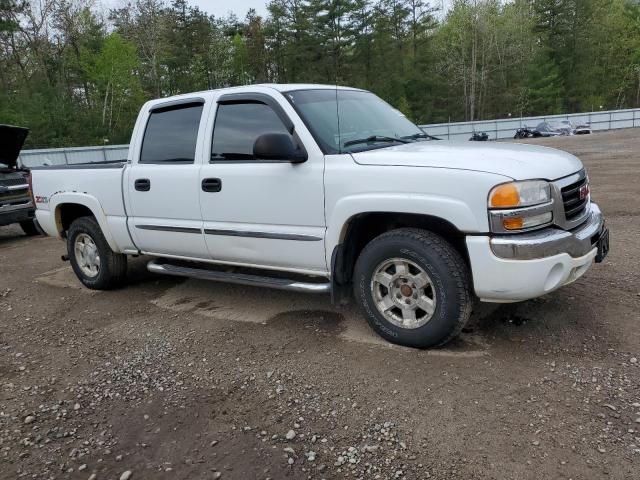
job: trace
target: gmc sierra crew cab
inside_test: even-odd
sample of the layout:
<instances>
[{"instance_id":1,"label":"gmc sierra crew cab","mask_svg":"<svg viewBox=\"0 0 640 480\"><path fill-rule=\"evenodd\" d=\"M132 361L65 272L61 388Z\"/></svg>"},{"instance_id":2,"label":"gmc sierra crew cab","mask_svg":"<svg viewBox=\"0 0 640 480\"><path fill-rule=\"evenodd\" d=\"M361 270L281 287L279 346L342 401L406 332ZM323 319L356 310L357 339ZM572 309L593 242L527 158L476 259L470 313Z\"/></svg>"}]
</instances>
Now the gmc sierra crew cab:
<instances>
[{"instance_id":1,"label":"gmc sierra crew cab","mask_svg":"<svg viewBox=\"0 0 640 480\"><path fill-rule=\"evenodd\" d=\"M333 86L272 84L220 89L149 101L143 106L134 128L126 163L35 168L31 171L38 221L47 234L66 240L69 259L79 280L90 289L109 289L124 282L128 255L148 255L150 272L307 292L330 293L336 304L354 297L374 331L394 343L423 348L444 344L457 335L468 320L474 300L509 303L538 297L576 280L608 253L608 234L601 211L590 198L588 177L580 160L571 154L538 146L510 144L435 141L395 109L368 91Z\"/></svg>"}]
</instances>

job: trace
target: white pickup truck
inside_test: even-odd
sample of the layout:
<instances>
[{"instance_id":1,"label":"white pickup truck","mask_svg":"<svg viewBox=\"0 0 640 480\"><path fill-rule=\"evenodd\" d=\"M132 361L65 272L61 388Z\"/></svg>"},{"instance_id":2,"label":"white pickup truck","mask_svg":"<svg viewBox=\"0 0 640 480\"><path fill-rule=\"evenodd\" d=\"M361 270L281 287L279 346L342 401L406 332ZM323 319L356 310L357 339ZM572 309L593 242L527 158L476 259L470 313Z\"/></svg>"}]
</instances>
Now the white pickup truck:
<instances>
[{"instance_id":1,"label":"white pickup truck","mask_svg":"<svg viewBox=\"0 0 640 480\"><path fill-rule=\"evenodd\" d=\"M374 94L363 90L313 85L257 85L188 94L147 102L140 112L132 136L126 163L33 168L32 181L37 220L48 235L66 239L68 255L76 275L87 288L108 289L121 284L126 276L128 255L149 255L148 269L152 272L307 292L330 292L338 304L353 296L373 329L391 342L418 347L441 346L459 333L468 319L474 301L513 302L541 296L577 279L608 253L608 233L599 207L590 200L588 178L579 159L565 152L537 146L489 143L436 141Z\"/></svg>"}]
</instances>

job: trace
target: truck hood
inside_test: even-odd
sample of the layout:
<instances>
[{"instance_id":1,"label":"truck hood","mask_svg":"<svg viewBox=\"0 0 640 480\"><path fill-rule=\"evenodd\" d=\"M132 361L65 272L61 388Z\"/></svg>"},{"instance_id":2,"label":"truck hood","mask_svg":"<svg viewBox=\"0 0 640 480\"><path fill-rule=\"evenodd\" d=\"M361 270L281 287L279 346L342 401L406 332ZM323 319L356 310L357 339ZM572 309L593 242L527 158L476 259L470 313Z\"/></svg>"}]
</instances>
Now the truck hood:
<instances>
[{"instance_id":1,"label":"truck hood","mask_svg":"<svg viewBox=\"0 0 640 480\"><path fill-rule=\"evenodd\" d=\"M17 160L29 130L25 128L7 125L0 125L0 164L6 165L10 168L15 168L17 165Z\"/></svg>"},{"instance_id":2,"label":"truck hood","mask_svg":"<svg viewBox=\"0 0 640 480\"><path fill-rule=\"evenodd\" d=\"M566 152L546 147L524 144L435 141L423 141L356 153L352 154L355 161L362 165L422 167L444 168L472 170L502 175L518 180L533 179L541 179L554 180L574 173L583 168L582 163L578 158Z\"/></svg>"}]
</instances>

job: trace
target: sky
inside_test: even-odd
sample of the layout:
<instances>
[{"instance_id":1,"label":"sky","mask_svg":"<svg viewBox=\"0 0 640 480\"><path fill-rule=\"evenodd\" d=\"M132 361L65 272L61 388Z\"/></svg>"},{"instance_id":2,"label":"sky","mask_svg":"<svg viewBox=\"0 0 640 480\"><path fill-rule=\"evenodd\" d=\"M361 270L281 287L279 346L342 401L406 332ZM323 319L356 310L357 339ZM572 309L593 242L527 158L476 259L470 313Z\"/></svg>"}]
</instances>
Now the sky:
<instances>
[{"instance_id":1,"label":"sky","mask_svg":"<svg viewBox=\"0 0 640 480\"><path fill-rule=\"evenodd\" d=\"M244 18L245 14L250 8L254 8L257 13L264 16L267 12L266 7L267 0L189 0L189 4L197 5L200 9L218 17L225 16L230 11L234 13L240 18Z\"/></svg>"},{"instance_id":2,"label":"sky","mask_svg":"<svg viewBox=\"0 0 640 480\"><path fill-rule=\"evenodd\" d=\"M189 4L197 6L202 10L217 17L224 17L230 12L235 13L240 19L244 19L247 12L250 8L254 8L259 15L266 16L267 12L266 5L269 0L187 0ZM122 6L133 0L97 0L96 3L100 3L107 9ZM429 4L443 8L442 12L446 12L449 5L451 5L451 0L430 0ZM171 0L165 0L167 4ZM436 15L443 15L442 13Z\"/></svg>"},{"instance_id":3,"label":"sky","mask_svg":"<svg viewBox=\"0 0 640 480\"><path fill-rule=\"evenodd\" d=\"M202 10L217 17L224 17L230 12L235 13L239 18L243 19L250 8L254 8L258 14L265 16L267 11L266 6L267 0L187 0L190 5L197 6ZM101 3L107 9L126 5L131 0L98 0L97 3ZM168 4L170 0L165 0Z\"/></svg>"},{"instance_id":4,"label":"sky","mask_svg":"<svg viewBox=\"0 0 640 480\"><path fill-rule=\"evenodd\" d=\"M200 9L216 16L225 16L230 10L240 18L244 18L245 14L250 8L254 8L259 15L265 16L267 12L266 5L268 0L188 0L189 4L197 5ZM444 8L452 3L451 0L430 0L429 3L433 6Z\"/></svg>"}]
</instances>

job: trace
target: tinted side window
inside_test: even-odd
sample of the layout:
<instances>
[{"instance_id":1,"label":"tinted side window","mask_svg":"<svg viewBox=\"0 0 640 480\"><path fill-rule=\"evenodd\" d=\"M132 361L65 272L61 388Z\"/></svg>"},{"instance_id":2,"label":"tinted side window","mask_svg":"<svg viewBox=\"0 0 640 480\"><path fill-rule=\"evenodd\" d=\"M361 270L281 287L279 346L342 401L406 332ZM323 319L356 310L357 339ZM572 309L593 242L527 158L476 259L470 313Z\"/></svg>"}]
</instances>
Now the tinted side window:
<instances>
[{"instance_id":1,"label":"tinted side window","mask_svg":"<svg viewBox=\"0 0 640 480\"><path fill-rule=\"evenodd\" d=\"M186 104L167 109L156 110L151 113L146 128L140 158L140 163L153 163L170 162L193 163L194 161L198 130L203 108L202 103L196 104Z\"/></svg>"},{"instance_id":2,"label":"tinted side window","mask_svg":"<svg viewBox=\"0 0 640 480\"><path fill-rule=\"evenodd\" d=\"M268 133L289 133L281 120L271 107L261 103L236 103L234 104L219 104L217 110L212 145L211 161L254 159L253 152L253 146L256 139L261 135Z\"/></svg>"}]
</instances>

